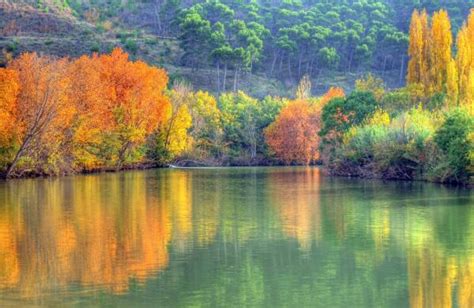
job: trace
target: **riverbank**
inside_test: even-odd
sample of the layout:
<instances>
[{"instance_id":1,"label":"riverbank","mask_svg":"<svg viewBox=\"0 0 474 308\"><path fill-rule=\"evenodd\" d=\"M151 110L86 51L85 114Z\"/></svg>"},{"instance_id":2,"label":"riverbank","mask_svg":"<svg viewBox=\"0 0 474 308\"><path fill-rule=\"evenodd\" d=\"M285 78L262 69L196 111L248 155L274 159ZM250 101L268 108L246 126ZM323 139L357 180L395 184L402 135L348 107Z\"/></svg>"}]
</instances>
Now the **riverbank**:
<instances>
[{"instance_id":1,"label":"riverbank","mask_svg":"<svg viewBox=\"0 0 474 308\"><path fill-rule=\"evenodd\" d=\"M141 162L139 163L126 164L120 167L108 166L100 167L96 167L88 169L79 170L73 171L73 170L56 174L52 174L44 172L36 171L32 171L28 170L17 173L12 174L10 177L6 178L4 172L0 174L0 179L7 180L15 179L38 178L47 178L60 177L72 175L88 174L111 173L134 170L144 170L162 168L167 168L167 165L155 162Z\"/></svg>"},{"instance_id":2,"label":"riverbank","mask_svg":"<svg viewBox=\"0 0 474 308\"><path fill-rule=\"evenodd\" d=\"M196 168L219 168L260 167L280 167L303 166L301 165L286 165L281 162L269 159L263 160L254 160L245 162L244 160L220 162L216 161L183 159L174 161L168 164L153 162L146 162L127 164L121 167L110 167L112 166L94 168L72 172L66 172L55 175L37 172L24 172L20 174L16 174L7 179L1 176L3 180L39 178L58 178L73 175L82 175L108 173L117 173L127 171L134 171L156 169L164 169L173 168L177 169ZM411 176L407 173L402 171L382 174L374 170L374 166L351 166L345 165L346 169L336 168L330 168L319 163L307 165L310 167L320 167L322 172L325 176L337 178L354 178L372 180L380 180L392 182L419 182L434 183L452 186L463 187L471 189L474 188L474 182L469 182L465 183L461 182L445 182L424 178L420 176Z\"/></svg>"},{"instance_id":3,"label":"riverbank","mask_svg":"<svg viewBox=\"0 0 474 308\"><path fill-rule=\"evenodd\" d=\"M329 177L352 178L364 179L371 180L379 180L391 182L418 182L433 183L457 187L463 187L471 189L474 188L474 182L470 181L471 182L448 182L433 178L424 178L421 176L410 176L406 173L402 171L398 173L390 173L382 174L370 169L359 166L358 167L352 166L351 168L346 170L323 168L323 173Z\"/></svg>"}]
</instances>

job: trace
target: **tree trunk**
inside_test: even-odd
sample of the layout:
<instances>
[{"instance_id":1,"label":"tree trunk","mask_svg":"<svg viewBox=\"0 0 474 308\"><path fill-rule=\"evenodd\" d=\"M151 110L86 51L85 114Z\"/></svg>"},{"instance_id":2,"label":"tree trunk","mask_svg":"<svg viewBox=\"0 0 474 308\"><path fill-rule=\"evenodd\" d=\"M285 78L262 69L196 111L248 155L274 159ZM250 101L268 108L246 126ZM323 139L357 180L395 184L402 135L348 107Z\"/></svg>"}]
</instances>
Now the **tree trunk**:
<instances>
[{"instance_id":1,"label":"tree trunk","mask_svg":"<svg viewBox=\"0 0 474 308\"><path fill-rule=\"evenodd\" d=\"M314 63L314 57L312 60L311 58L309 70L308 74L311 76L313 75Z\"/></svg>"},{"instance_id":2,"label":"tree trunk","mask_svg":"<svg viewBox=\"0 0 474 308\"><path fill-rule=\"evenodd\" d=\"M220 93L220 64L218 60L217 65L217 93Z\"/></svg>"},{"instance_id":3,"label":"tree trunk","mask_svg":"<svg viewBox=\"0 0 474 308\"><path fill-rule=\"evenodd\" d=\"M238 68L235 68L234 73L234 80L233 91L236 92L237 90L237 84L238 72Z\"/></svg>"},{"instance_id":4,"label":"tree trunk","mask_svg":"<svg viewBox=\"0 0 474 308\"><path fill-rule=\"evenodd\" d=\"M157 33L162 34L163 32L162 25L159 8L160 5L159 4L160 0L157 0L154 6L155 16L155 26L157 26L159 32Z\"/></svg>"},{"instance_id":5,"label":"tree trunk","mask_svg":"<svg viewBox=\"0 0 474 308\"><path fill-rule=\"evenodd\" d=\"M119 152L119 160L116 168L118 172L120 170L121 170L124 164L125 158L125 156L129 147L130 147L131 143L130 141L127 141L122 147Z\"/></svg>"},{"instance_id":6,"label":"tree trunk","mask_svg":"<svg viewBox=\"0 0 474 308\"><path fill-rule=\"evenodd\" d=\"M387 56L384 57L383 69L382 74L382 78L385 77L386 66L387 62Z\"/></svg>"},{"instance_id":7,"label":"tree trunk","mask_svg":"<svg viewBox=\"0 0 474 308\"><path fill-rule=\"evenodd\" d=\"M225 63L224 68L223 84L223 92L227 91L226 90L226 86L227 74L227 63Z\"/></svg>"},{"instance_id":8,"label":"tree trunk","mask_svg":"<svg viewBox=\"0 0 474 308\"><path fill-rule=\"evenodd\" d=\"M279 73L281 73L283 68L283 57L284 59L283 54L280 58L279 67Z\"/></svg>"},{"instance_id":9,"label":"tree trunk","mask_svg":"<svg viewBox=\"0 0 474 308\"><path fill-rule=\"evenodd\" d=\"M353 54L354 52L352 48L350 54L349 58L348 71L349 74L351 71L353 59Z\"/></svg>"},{"instance_id":10,"label":"tree trunk","mask_svg":"<svg viewBox=\"0 0 474 308\"><path fill-rule=\"evenodd\" d=\"M301 78L301 71L302 63L303 53L301 52L299 56L298 63L298 78Z\"/></svg>"},{"instance_id":11,"label":"tree trunk","mask_svg":"<svg viewBox=\"0 0 474 308\"><path fill-rule=\"evenodd\" d=\"M11 164L9 164L9 165L4 176L6 180L7 179L11 176L11 175L18 161L21 157L22 156L24 151L29 143L31 139L30 137L26 137L20 148L17 152Z\"/></svg>"},{"instance_id":12,"label":"tree trunk","mask_svg":"<svg viewBox=\"0 0 474 308\"><path fill-rule=\"evenodd\" d=\"M274 55L271 67L270 73L270 77L274 76L273 75L273 73L276 63L278 57L276 52L274 52Z\"/></svg>"},{"instance_id":13,"label":"tree trunk","mask_svg":"<svg viewBox=\"0 0 474 308\"><path fill-rule=\"evenodd\" d=\"M293 80L291 69L291 57L292 56L288 55L288 71L289 79L292 80Z\"/></svg>"},{"instance_id":14,"label":"tree trunk","mask_svg":"<svg viewBox=\"0 0 474 308\"><path fill-rule=\"evenodd\" d=\"M403 83L404 70L405 62L405 55L402 55L402 57L400 69L399 84L402 85Z\"/></svg>"}]
</instances>

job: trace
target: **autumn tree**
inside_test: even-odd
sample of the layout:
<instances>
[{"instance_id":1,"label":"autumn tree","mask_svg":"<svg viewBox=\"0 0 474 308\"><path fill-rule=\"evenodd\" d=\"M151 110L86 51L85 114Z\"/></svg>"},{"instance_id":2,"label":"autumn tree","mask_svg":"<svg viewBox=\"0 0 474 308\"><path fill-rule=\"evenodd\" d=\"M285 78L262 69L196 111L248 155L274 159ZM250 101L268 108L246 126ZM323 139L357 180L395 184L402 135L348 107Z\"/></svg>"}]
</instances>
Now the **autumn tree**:
<instances>
[{"instance_id":1,"label":"autumn tree","mask_svg":"<svg viewBox=\"0 0 474 308\"><path fill-rule=\"evenodd\" d=\"M311 81L309 75L304 75L300 81L297 87L296 92L296 98L301 100L306 99L307 99L311 96L311 92L312 86Z\"/></svg>"},{"instance_id":2,"label":"autumn tree","mask_svg":"<svg viewBox=\"0 0 474 308\"><path fill-rule=\"evenodd\" d=\"M171 108L166 120L158 127L154 148L155 153L154 154L158 160L169 160L182 153L187 149L189 144L188 131L192 124L192 119L190 114L190 110L193 99L191 87L187 84L180 81L174 83L172 90L169 93Z\"/></svg>"},{"instance_id":3,"label":"autumn tree","mask_svg":"<svg viewBox=\"0 0 474 308\"><path fill-rule=\"evenodd\" d=\"M48 57L41 57L34 53L20 55L9 67L17 72L21 91L18 97L15 124L18 128L17 141L18 147L8 167L5 175L7 178L12 175L19 161L26 156L34 156L33 161L43 160L48 162L61 151L61 143L64 139L65 132L71 121L74 109L69 100L70 80L67 73L69 62L65 59L55 59Z\"/></svg>"},{"instance_id":4,"label":"autumn tree","mask_svg":"<svg viewBox=\"0 0 474 308\"><path fill-rule=\"evenodd\" d=\"M0 68L0 147L2 148L10 146L13 140L16 127L17 105L17 99L19 92L19 80L17 72L11 69Z\"/></svg>"},{"instance_id":5,"label":"autumn tree","mask_svg":"<svg viewBox=\"0 0 474 308\"><path fill-rule=\"evenodd\" d=\"M295 163L308 165L319 158L318 148L320 139L318 133L320 126L320 108L306 100L301 100L291 102L281 110L275 121L265 131L265 138L267 143L276 156L287 164Z\"/></svg>"},{"instance_id":6,"label":"autumn tree","mask_svg":"<svg viewBox=\"0 0 474 308\"><path fill-rule=\"evenodd\" d=\"M464 87L469 81L469 68L471 60L471 51L472 45L469 40L468 25L464 26L459 33L457 40L458 54L456 59L453 58L452 51L452 45L453 41L451 29L451 23L447 11L443 10L434 13L432 20L430 25L426 11L419 13L416 9L413 14L410 29L410 41L409 52L410 60L408 69L407 80L408 84L413 88L419 88L425 97L431 97L435 94L446 94L445 100L447 107L459 103L460 96L466 96L466 91Z\"/></svg>"},{"instance_id":7,"label":"autumn tree","mask_svg":"<svg viewBox=\"0 0 474 308\"><path fill-rule=\"evenodd\" d=\"M474 9L472 9L467 21L460 30L457 37L457 54L456 59L458 78L459 100L460 105L467 106L471 113L474 112Z\"/></svg>"},{"instance_id":8,"label":"autumn tree","mask_svg":"<svg viewBox=\"0 0 474 308\"><path fill-rule=\"evenodd\" d=\"M104 143L106 133L110 128L110 124L108 120L108 113L106 97L106 83L102 81L101 64L98 56L89 57L83 56L73 62L71 66L70 71L72 81L72 91L71 100L77 111L74 116L71 126L71 153L74 164L74 168L84 169L90 169L94 167L98 167L104 163L105 157L101 157L100 153Z\"/></svg>"},{"instance_id":9,"label":"autumn tree","mask_svg":"<svg viewBox=\"0 0 474 308\"><path fill-rule=\"evenodd\" d=\"M324 106L330 101L337 98L343 98L345 97L345 93L343 89L338 87L331 87L320 99L319 104L322 106Z\"/></svg>"},{"instance_id":10,"label":"autumn tree","mask_svg":"<svg viewBox=\"0 0 474 308\"><path fill-rule=\"evenodd\" d=\"M431 44L431 61L430 65L431 77L430 89L432 93L437 93L446 91L446 86L456 74L455 71L455 67L452 62L452 40L451 23L447 11L441 9L439 12L435 12L432 19L431 36L432 39Z\"/></svg>"},{"instance_id":11,"label":"autumn tree","mask_svg":"<svg viewBox=\"0 0 474 308\"><path fill-rule=\"evenodd\" d=\"M193 94L193 102L190 110L192 119L192 126L190 130L190 134L193 150L197 151L198 155L201 156L205 155L220 156L224 146L223 143L223 132L221 118L221 113L218 108L216 99L212 95L207 92L199 91Z\"/></svg>"},{"instance_id":12,"label":"autumn tree","mask_svg":"<svg viewBox=\"0 0 474 308\"><path fill-rule=\"evenodd\" d=\"M105 110L101 119L110 125L106 131L109 135L109 143L114 145L113 156L117 161L117 166L121 167L127 158L129 152L145 142L147 136L166 121L170 106L164 91L168 81L168 77L165 70L150 66L141 61L132 62L128 59L128 55L120 49L116 49L109 55L103 55L99 57L101 72L101 78L105 85Z\"/></svg>"},{"instance_id":13,"label":"autumn tree","mask_svg":"<svg viewBox=\"0 0 474 308\"><path fill-rule=\"evenodd\" d=\"M408 67L407 80L408 84L423 84L427 81L428 73L427 75L428 69L429 57L430 55L428 51L429 45L429 38L430 34L429 32L428 17L426 11L419 12L417 9L413 13L410 26L409 37L410 39L408 52L410 59Z\"/></svg>"}]
</instances>

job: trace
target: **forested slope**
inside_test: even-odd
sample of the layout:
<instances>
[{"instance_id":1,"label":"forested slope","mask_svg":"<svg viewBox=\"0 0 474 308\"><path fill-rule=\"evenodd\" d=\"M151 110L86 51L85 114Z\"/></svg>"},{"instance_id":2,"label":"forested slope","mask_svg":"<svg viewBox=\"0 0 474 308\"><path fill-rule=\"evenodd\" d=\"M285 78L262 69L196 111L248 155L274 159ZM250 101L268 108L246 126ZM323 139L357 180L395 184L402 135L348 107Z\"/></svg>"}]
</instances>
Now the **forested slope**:
<instances>
[{"instance_id":1,"label":"forested slope","mask_svg":"<svg viewBox=\"0 0 474 308\"><path fill-rule=\"evenodd\" d=\"M373 72L382 77L391 88L404 85L407 66L408 28L412 11L416 8L424 8L431 12L443 7L449 11L455 33L474 4L474 0L428 1L398 1L384 0L350 1L344 0L282 1L254 0L232 1L140 0L1 0L0 5L0 46L4 51L4 57L15 56L24 51L38 51L48 54L77 56L84 53L108 52L117 46L123 47L134 57L166 68L170 73L172 79L180 77L191 81L196 88L204 88L214 92L243 89L254 95L262 97L267 94L283 95L294 92L293 88L303 75L307 74L311 76L314 92L322 93L331 85L340 86L349 90L357 78L367 72Z\"/></svg>"}]
</instances>

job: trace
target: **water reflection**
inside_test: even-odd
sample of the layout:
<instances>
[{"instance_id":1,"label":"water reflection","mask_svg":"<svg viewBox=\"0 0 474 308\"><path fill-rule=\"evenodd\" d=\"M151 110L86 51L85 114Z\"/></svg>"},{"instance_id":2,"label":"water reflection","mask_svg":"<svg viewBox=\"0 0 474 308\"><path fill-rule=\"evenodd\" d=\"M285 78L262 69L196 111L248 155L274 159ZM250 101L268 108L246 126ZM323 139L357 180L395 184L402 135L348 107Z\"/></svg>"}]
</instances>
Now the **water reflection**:
<instances>
[{"instance_id":1,"label":"water reflection","mask_svg":"<svg viewBox=\"0 0 474 308\"><path fill-rule=\"evenodd\" d=\"M133 277L142 284L151 275L167 266L169 260L167 246L171 236L169 208L161 205L159 199L152 191L148 191L141 176L128 175L125 177L104 175L100 176L81 177L76 179L39 181L33 180L16 183L8 183L1 192L0 223L0 288L11 288L19 292L21 297L34 297L53 291L66 292L70 284L79 284L83 286L99 286L114 293L125 293L128 289L129 279Z\"/></svg>"},{"instance_id":2,"label":"water reflection","mask_svg":"<svg viewBox=\"0 0 474 308\"><path fill-rule=\"evenodd\" d=\"M271 203L275 208L280 217L283 232L289 237L297 240L302 250L306 251L310 250L313 242L317 243L321 235L321 214L319 193L320 187L320 173L318 169L309 168L297 173L277 173L269 175L268 192ZM295 185L295 183L300 183L300 185Z\"/></svg>"},{"instance_id":3,"label":"water reflection","mask_svg":"<svg viewBox=\"0 0 474 308\"><path fill-rule=\"evenodd\" d=\"M95 294L102 294L108 304L160 304L164 306L202 306L246 305L283 306L298 305L351 306L474 307L474 202L470 191L417 183L387 183L325 178L315 168L164 170L97 175L45 180L29 180L0 183L0 299L32 303L67 302L94 303Z\"/></svg>"}]
</instances>

